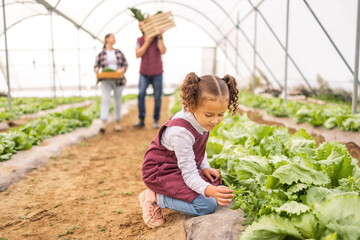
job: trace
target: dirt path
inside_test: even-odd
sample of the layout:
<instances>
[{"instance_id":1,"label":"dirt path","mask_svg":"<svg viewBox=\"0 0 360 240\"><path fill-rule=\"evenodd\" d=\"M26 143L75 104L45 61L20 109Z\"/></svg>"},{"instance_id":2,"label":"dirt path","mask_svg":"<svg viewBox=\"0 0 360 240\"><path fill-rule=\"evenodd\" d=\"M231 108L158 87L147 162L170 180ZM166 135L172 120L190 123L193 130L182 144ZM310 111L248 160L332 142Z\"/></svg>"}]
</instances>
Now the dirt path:
<instances>
[{"instance_id":1,"label":"dirt path","mask_svg":"<svg viewBox=\"0 0 360 240\"><path fill-rule=\"evenodd\" d=\"M152 230L145 227L138 201L138 194L146 188L141 179L140 169L143 155L157 132L152 126L153 99L147 99L147 111L146 128L139 130L135 129L131 126L137 121L137 110L135 106L122 120L123 132L113 132L113 124L109 125L104 135L98 135L79 144L66 148L59 157L50 161L47 165L32 172L19 182L10 186L6 191L0 193L0 239L146 239L186 239L183 223L185 216L170 210L165 210L166 224L159 228ZM164 97L160 123L164 123L169 116L167 111L168 99Z\"/></svg>"}]
</instances>

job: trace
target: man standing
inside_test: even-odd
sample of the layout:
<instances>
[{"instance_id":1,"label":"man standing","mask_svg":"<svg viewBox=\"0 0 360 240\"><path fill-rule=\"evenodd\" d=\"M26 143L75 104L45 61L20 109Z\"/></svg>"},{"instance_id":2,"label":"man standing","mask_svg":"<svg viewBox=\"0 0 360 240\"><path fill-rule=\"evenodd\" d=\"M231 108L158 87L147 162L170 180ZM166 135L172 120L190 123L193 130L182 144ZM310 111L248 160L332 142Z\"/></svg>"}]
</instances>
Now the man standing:
<instances>
[{"instance_id":1,"label":"man standing","mask_svg":"<svg viewBox=\"0 0 360 240\"><path fill-rule=\"evenodd\" d=\"M133 126L139 128L144 127L145 111L145 101L146 91L150 83L153 86L155 103L154 110L154 116L153 114L154 121L153 128L159 128L159 123L161 104L163 71L161 55L166 53L166 48L163 39L162 32L157 36L150 38L146 36L142 30L141 24L139 22L139 28L143 34L143 36L137 39L136 56L137 58L141 58L140 74L139 85L138 106L139 112L139 122Z\"/></svg>"}]
</instances>

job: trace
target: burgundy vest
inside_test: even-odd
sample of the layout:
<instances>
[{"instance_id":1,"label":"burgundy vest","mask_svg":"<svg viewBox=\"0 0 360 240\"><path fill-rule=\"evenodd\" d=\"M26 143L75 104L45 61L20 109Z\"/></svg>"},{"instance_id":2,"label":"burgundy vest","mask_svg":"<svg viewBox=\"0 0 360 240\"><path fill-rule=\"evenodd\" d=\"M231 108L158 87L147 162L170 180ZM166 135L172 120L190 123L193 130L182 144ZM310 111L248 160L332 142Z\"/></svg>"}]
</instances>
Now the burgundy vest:
<instances>
[{"instance_id":1,"label":"burgundy vest","mask_svg":"<svg viewBox=\"0 0 360 240\"><path fill-rule=\"evenodd\" d=\"M163 73L163 69L162 65L161 54L157 46L157 38L155 38L151 43L145 53L142 57L141 59L140 72L141 74L151 76L158 75ZM138 38L137 40L140 46L140 47L144 44L145 40L143 35L142 37Z\"/></svg>"},{"instance_id":2,"label":"burgundy vest","mask_svg":"<svg viewBox=\"0 0 360 240\"><path fill-rule=\"evenodd\" d=\"M157 193L185 201L191 203L199 194L188 187L185 183L177 163L177 159L174 151L171 151L164 147L160 142L162 134L166 127L175 126L184 127L193 134L195 141L193 148L197 169L201 178L213 185L218 185L219 181L211 183L209 179L205 176L200 168L200 166L204 158L206 147L206 143L209 136L209 131L202 135L198 133L196 129L187 121L180 118L171 119L164 125L160 129L157 136L151 143L146 153L145 154L142 166L142 178L147 187ZM189 161L193 161L190 158Z\"/></svg>"}]
</instances>

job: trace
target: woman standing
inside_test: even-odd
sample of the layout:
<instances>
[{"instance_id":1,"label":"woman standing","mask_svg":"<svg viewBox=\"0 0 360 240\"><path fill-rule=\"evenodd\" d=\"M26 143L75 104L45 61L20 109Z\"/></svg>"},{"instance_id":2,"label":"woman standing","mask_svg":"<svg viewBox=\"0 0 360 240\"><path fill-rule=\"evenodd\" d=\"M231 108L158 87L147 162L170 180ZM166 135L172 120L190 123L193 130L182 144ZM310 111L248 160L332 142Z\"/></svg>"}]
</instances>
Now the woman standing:
<instances>
[{"instance_id":1,"label":"woman standing","mask_svg":"<svg viewBox=\"0 0 360 240\"><path fill-rule=\"evenodd\" d=\"M115 91L114 92L114 101L115 121L116 119L115 127L115 131L120 131L121 129L120 123L121 115L121 108L122 92L125 86L126 80L125 78L121 79L102 79L101 89L102 91L101 105L100 118L102 120L102 124L100 130L104 134L106 127L106 123L108 120L111 97L111 90ZM101 52L97 55L95 63L94 70L97 73L103 71L105 67L111 69L117 72L120 72L124 74L128 66L128 64L124 55L121 51L113 47L116 41L113 34L107 34L105 37L105 43Z\"/></svg>"}]
</instances>

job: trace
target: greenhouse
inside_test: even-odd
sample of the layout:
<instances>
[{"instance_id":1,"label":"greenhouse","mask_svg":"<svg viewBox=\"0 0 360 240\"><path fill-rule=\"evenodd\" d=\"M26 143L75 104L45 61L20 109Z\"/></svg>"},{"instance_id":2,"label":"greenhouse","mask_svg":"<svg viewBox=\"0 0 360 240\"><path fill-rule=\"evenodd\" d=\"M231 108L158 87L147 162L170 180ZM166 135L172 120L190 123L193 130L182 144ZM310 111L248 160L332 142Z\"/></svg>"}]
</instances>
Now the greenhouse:
<instances>
[{"instance_id":1,"label":"greenhouse","mask_svg":"<svg viewBox=\"0 0 360 240\"><path fill-rule=\"evenodd\" d=\"M21 239L332 239L360 239L360 127L359 84L360 1L322 0L201 0L195 1L181 0L2 0L0 26L0 240Z\"/></svg>"}]
</instances>

